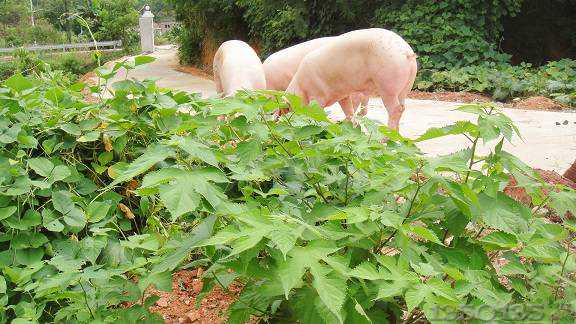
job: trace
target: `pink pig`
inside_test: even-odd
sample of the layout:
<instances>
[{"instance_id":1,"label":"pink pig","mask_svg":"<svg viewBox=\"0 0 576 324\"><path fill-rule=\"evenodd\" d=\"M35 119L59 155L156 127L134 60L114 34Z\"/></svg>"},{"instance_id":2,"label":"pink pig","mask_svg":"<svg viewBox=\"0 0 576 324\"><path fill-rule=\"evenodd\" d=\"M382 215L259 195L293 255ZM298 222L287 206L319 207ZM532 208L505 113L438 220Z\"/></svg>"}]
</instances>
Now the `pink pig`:
<instances>
[{"instance_id":1,"label":"pink pig","mask_svg":"<svg viewBox=\"0 0 576 324\"><path fill-rule=\"evenodd\" d=\"M281 50L269 56L263 63L266 76L267 88L272 90L285 91L296 73L300 64L306 55L313 51L318 49L326 45L333 43L339 37L324 37L307 41ZM348 99L348 97L338 101L347 107L351 105L354 112L358 106L362 105L361 115L365 115L368 97L358 93Z\"/></svg>"},{"instance_id":2,"label":"pink pig","mask_svg":"<svg viewBox=\"0 0 576 324\"><path fill-rule=\"evenodd\" d=\"M215 54L213 62L213 74L217 93L222 94L226 97L232 96L238 91L244 89L266 89L266 82L265 75L262 63L255 51L247 43L237 40L231 40L225 42L220 46Z\"/></svg>"},{"instance_id":3,"label":"pink pig","mask_svg":"<svg viewBox=\"0 0 576 324\"><path fill-rule=\"evenodd\" d=\"M354 31L341 35L333 42L311 52L304 58L286 91L301 96L307 104L315 99L323 108L340 101L343 110L348 120L352 118L354 111L353 103L355 94L361 94L357 100L362 100L362 96L376 94L381 97L388 112L388 126L393 129L398 130L401 116L405 108L405 100L414 83L417 71L416 55L410 46L399 36L393 32L384 29L375 28ZM353 99L348 98L352 95Z\"/></svg>"}]
</instances>

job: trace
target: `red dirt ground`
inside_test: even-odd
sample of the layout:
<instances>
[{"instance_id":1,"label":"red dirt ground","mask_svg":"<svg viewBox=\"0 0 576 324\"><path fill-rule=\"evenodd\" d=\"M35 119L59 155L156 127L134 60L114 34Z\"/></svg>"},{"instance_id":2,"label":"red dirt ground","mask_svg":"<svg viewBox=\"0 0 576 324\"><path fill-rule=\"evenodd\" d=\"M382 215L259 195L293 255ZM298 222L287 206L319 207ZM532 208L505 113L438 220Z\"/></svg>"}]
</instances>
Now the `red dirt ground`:
<instances>
[{"instance_id":1,"label":"red dirt ground","mask_svg":"<svg viewBox=\"0 0 576 324\"><path fill-rule=\"evenodd\" d=\"M218 323L225 323L226 319L226 312L231 304L234 302L242 287L235 283L230 285L228 293L219 287L215 287L210 294L204 297L198 309L195 308L196 297L201 290L203 285L202 280L198 274L198 269L190 270L182 270L173 274L172 285L172 292L166 292L150 289L149 293L161 297L150 310L160 314L166 322L170 324L191 323L209 324Z\"/></svg>"},{"instance_id":2,"label":"red dirt ground","mask_svg":"<svg viewBox=\"0 0 576 324\"><path fill-rule=\"evenodd\" d=\"M415 90L409 94L409 98L415 99L432 100L454 102L472 103L475 102L490 102L494 100L490 97L482 94L466 92L424 92ZM557 102L552 99L540 96L533 96L535 97L522 98L518 98L504 104L505 107L510 108L533 110L558 111L567 109L570 107Z\"/></svg>"}]
</instances>

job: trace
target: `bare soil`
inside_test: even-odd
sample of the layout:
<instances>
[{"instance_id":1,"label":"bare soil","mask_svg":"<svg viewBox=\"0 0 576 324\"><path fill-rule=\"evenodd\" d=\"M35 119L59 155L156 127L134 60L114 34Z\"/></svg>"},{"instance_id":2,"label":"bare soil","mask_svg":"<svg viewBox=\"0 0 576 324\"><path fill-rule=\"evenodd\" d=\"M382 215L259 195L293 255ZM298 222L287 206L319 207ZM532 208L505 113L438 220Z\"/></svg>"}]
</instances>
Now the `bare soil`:
<instances>
[{"instance_id":1,"label":"bare soil","mask_svg":"<svg viewBox=\"0 0 576 324\"><path fill-rule=\"evenodd\" d=\"M477 93L465 92L425 92L416 90L409 93L409 98L416 99L441 101L470 103L481 102L488 102L495 101L489 96ZM540 96L532 96L534 97L521 98L517 98L509 102L503 103L505 108L513 108L529 110L559 111L569 109L569 107L546 97Z\"/></svg>"},{"instance_id":2,"label":"bare soil","mask_svg":"<svg viewBox=\"0 0 576 324\"><path fill-rule=\"evenodd\" d=\"M199 269L191 270L182 270L173 274L172 285L172 292L166 292L150 289L149 293L161 297L150 310L153 312L159 313L168 324L193 323L205 324L222 323L226 323L226 313L231 304L235 301L241 290L241 286L237 283L233 283L228 287L228 291L224 291L221 287L216 287L206 296L201 301L199 308L195 308L196 298L204 286Z\"/></svg>"}]
</instances>

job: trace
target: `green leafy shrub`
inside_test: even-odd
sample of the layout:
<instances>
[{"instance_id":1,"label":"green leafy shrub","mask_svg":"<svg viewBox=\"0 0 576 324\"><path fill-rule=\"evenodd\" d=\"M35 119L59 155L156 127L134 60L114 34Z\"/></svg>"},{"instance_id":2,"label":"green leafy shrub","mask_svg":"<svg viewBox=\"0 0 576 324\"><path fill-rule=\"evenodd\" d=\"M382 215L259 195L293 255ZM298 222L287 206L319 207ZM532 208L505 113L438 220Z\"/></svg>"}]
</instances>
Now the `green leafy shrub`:
<instances>
[{"instance_id":1,"label":"green leafy shrub","mask_svg":"<svg viewBox=\"0 0 576 324\"><path fill-rule=\"evenodd\" d=\"M522 1L516 0L495 1L490 3L474 0L468 1L452 0L439 2L432 0L409 0L407 1L396 1L397 5L382 6L376 13L374 19L376 25L383 26L396 31L412 45L419 56L419 63L422 68L447 69L477 64L483 62L496 62L501 63L509 61L509 56L498 51L497 46L502 30L502 17L518 13Z\"/></svg>"},{"instance_id":2,"label":"green leafy shrub","mask_svg":"<svg viewBox=\"0 0 576 324\"><path fill-rule=\"evenodd\" d=\"M522 64L517 66L488 64L469 66L447 70L424 70L420 72L415 87L420 90L435 91L469 91L490 94L495 100L507 100L517 97L540 95L552 98L566 105L576 107L576 60L565 59L560 61L552 62L536 69L529 64Z\"/></svg>"},{"instance_id":3,"label":"green leafy shrub","mask_svg":"<svg viewBox=\"0 0 576 324\"><path fill-rule=\"evenodd\" d=\"M487 61L506 62L510 57L499 52L497 47L502 31L502 20L504 16L516 14L520 8L522 0L508 0L489 3L477 0L421 1L372 1L364 0L323 2L319 1L271 1L249 0L194 1L174 0L178 19L183 22L181 56L187 62L198 62L204 36L209 33L215 39L216 43L233 38L249 39L260 44L264 56L301 41L317 37L338 35L347 31L374 26L388 28L396 31L414 46L421 58L420 62L423 67L440 69L456 67Z\"/></svg>"},{"instance_id":4,"label":"green leafy shrub","mask_svg":"<svg viewBox=\"0 0 576 324\"><path fill-rule=\"evenodd\" d=\"M40 73L39 78L15 76L0 85L0 316L3 321L72 322L150 322L162 320L146 311L156 298L145 298L144 290L151 284L162 290L171 288L170 272L180 267L206 264L204 292L236 280L244 287L238 300L231 306L228 322L241 323L253 316L274 320L305 323L342 322L385 322L396 319L486 318L482 310L494 310L501 319L531 316L570 322L576 312L575 294L574 220L563 216L575 210L576 192L563 187L549 188L531 169L501 148L517 132L510 119L491 106L468 105L458 109L474 114L477 119L430 130L414 141L363 118L360 128L347 123L331 124L319 106L303 106L297 97L275 92L244 93L234 98L208 100L184 93L158 89L152 81L140 82L128 79L109 83L118 69L151 62L150 57L139 57L134 61L96 70L113 96L105 99L98 86L89 89L103 101L95 103L83 102L83 84L63 85L61 73ZM425 157L414 144L449 135L460 135L470 139L470 148L447 156ZM502 191L512 175L537 205L533 210L505 196ZM475 152L478 142L495 142L493 149L485 155ZM272 113L289 101L292 112L276 120ZM558 224L549 222L546 210L554 211L565 220ZM521 313L499 313L518 305L529 311Z\"/></svg>"}]
</instances>

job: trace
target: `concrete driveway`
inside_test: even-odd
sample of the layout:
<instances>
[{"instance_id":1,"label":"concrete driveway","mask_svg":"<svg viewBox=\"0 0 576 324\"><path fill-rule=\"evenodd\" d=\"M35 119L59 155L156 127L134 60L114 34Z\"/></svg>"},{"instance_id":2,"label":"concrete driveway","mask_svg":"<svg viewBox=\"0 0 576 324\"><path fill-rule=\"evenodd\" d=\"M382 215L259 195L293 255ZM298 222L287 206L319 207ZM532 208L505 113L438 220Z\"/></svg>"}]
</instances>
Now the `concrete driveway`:
<instances>
[{"instance_id":1,"label":"concrete driveway","mask_svg":"<svg viewBox=\"0 0 576 324\"><path fill-rule=\"evenodd\" d=\"M514 139L513 144L506 144L503 148L517 156L532 167L555 171L562 173L569 167L576 157L576 112L557 112L511 109L504 109L505 113L513 120L520 130L524 140ZM141 80L147 78L157 79L158 86L193 92L200 92L205 98L215 95L214 83L208 79L177 71L178 61L176 48L172 46L161 46L151 55L157 58L155 62L130 72L129 77ZM473 116L470 114L452 110L461 104L456 103L425 100L407 100L407 107L400 124L400 130L403 135L410 138L415 138L431 127L441 127L452 123L458 120L472 120ZM463 137L452 136L428 141L419 144L421 149L427 154L436 155L448 154L469 147L469 142ZM379 99L375 98L370 100L368 117L383 124L387 122L387 113ZM336 105L327 109L337 118L343 118L340 108ZM119 80L124 79L124 71L117 76ZM486 151L486 146L479 149ZM491 147L496 143L491 143Z\"/></svg>"}]
</instances>

